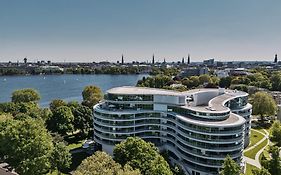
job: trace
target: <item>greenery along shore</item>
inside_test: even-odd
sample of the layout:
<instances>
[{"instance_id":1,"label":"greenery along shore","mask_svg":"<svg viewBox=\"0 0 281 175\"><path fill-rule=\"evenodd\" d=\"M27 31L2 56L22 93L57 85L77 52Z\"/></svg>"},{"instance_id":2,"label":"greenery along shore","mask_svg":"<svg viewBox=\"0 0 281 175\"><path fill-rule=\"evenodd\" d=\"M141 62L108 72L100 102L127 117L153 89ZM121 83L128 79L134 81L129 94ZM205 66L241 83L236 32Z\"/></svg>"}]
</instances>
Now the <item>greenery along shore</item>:
<instances>
[{"instance_id":1,"label":"greenery along shore","mask_svg":"<svg viewBox=\"0 0 281 175\"><path fill-rule=\"evenodd\" d=\"M128 67L116 66L103 66L98 68L82 67L67 67L63 69L55 68L47 68L37 67L31 68L27 67L22 68L12 67L11 68L7 67L0 67L0 76L9 75L29 75L50 74L110 74L114 75L119 74L140 74L150 72L147 68L147 67L136 66L136 67L132 66Z\"/></svg>"}]
</instances>

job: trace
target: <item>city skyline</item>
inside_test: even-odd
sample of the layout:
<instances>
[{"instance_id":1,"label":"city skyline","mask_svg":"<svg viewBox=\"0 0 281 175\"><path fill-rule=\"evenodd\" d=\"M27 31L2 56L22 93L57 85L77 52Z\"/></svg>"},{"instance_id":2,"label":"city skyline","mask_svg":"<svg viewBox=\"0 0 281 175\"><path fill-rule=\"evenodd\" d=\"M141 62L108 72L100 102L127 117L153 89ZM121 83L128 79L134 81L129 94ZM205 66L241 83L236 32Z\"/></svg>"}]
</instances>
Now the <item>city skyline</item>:
<instances>
[{"instance_id":1,"label":"city skyline","mask_svg":"<svg viewBox=\"0 0 281 175\"><path fill-rule=\"evenodd\" d=\"M25 56L31 61L41 60L50 60L54 62L90 62L109 61L113 62L120 61L123 53L125 62L138 61L151 61L153 53L156 61L162 62L165 58L166 62L179 61L190 53L192 63L206 59L213 58L218 61L273 61L275 53L280 55L281 37L281 17L280 10L281 2L277 0L271 0L270 3L258 0L228 2L220 0L210 2L196 1L181 1L174 2L166 0L144 1L121 0L117 2L113 1L76 1L70 0L52 1L20 1L0 1L0 62L9 61L22 61Z\"/></svg>"}]
</instances>

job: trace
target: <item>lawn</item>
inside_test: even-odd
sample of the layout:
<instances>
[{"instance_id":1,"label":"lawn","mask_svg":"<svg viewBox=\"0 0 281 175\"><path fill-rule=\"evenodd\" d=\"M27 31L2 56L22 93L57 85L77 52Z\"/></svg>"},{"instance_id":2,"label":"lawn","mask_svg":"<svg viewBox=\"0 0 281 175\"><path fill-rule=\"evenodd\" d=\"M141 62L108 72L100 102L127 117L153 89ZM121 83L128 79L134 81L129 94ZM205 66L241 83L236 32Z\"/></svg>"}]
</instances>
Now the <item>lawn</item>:
<instances>
[{"instance_id":1,"label":"lawn","mask_svg":"<svg viewBox=\"0 0 281 175\"><path fill-rule=\"evenodd\" d=\"M252 172L253 169L258 169L258 168L252 165L247 163L246 166L246 174L244 175L253 175Z\"/></svg>"},{"instance_id":2,"label":"lawn","mask_svg":"<svg viewBox=\"0 0 281 175\"><path fill-rule=\"evenodd\" d=\"M71 150L82 147L82 145L84 141L85 140L83 140L73 143L67 145L67 147L70 151Z\"/></svg>"},{"instance_id":3,"label":"lawn","mask_svg":"<svg viewBox=\"0 0 281 175\"><path fill-rule=\"evenodd\" d=\"M248 151L244 152L244 156L246 156L250 158L255 159L255 156L260 149L261 149L267 144L268 140L267 138L266 140L265 140L254 148Z\"/></svg>"},{"instance_id":4,"label":"lawn","mask_svg":"<svg viewBox=\"0 0 281 175\"><path fill-rule=\"evenodd\" d=\"M264 136L260 133L254 130L251 130L251 132L250 143L248 147L255 145L255 144L261 140Z\"/></svg>"}]
</instances>

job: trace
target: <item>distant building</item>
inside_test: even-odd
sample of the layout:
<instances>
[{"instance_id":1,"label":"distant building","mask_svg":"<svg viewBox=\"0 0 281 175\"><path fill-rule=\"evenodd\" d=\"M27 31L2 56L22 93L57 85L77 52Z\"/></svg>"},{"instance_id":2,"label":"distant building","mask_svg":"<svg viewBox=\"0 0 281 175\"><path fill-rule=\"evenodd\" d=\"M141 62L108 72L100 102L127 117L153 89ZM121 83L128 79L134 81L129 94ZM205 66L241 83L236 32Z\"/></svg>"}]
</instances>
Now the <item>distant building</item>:
<instances>
[{"instance_id":1,"label":"distant building","mask_svg":"<svg viewBox=\"0 0 281 175\"><path fill-rule=\"evenodd\" d=\"M209 66L213 66L215 62L215 60L213 59L207 59L209 60L204 60L203 63L204 65Z\"/></svg>"},{"instance_id":2,"label":"distant building","mask_svg":"<svg viewBox=\"0 0 281 175\"><path fill-rule=\"evenodd\" d=\"M223 67L224 63L223 65L223 62L217 61L216 64L217 67Z\"/></svg>"},{"instance_id":3,"label":"distant building","mask_svg":"<svg viewBox=\"0 0 281 175\"><path fill-rule=\"evenodd\" d=\"M124 58L122 53L121 65L122 64L124 64Z\"/></svg>"},{"instance_id":4,"label":"distant building","mask_svg":"<svg viewBox=\"0 0 281 175\"><path fill-rule=\"evenodd\" d=\"M204 74L208 74L208 68L206 67L190 67L183 69L183 70L180 74L181 77L196 76L202 75Z\"/></svg>"},{"instance_id":5,"label":"distant building","mask_svg":"<svg viewBox=\"0 0 281 175\"><path fill-rule=\"evenodd\" d=\"M274 63L277 63L278 62L278 58L276 53L274 60Z\"/></svg>"},{"instance_id":6,"label":"distant building","mask_svg":"<svg viewBox=\"0 0 281 175\"><path fill-rule=\"evenodd\" d=\"M154 53L152 59L152 64L156 64L155 63Z\"/></svg>"},{"instance_id":7,"label":"distant building","mask_svg":"<svg viewBox=\"0 0 281 175\"><path fill-rule=\"evenodd\" d=\"M216 73L217 77L222 78L228 77L229 75L229 70L225 69L226 70L215 70L215 75Z\"/></svg>"},{"instance_id":8,"label":"distant building","mask_svg":"<svg viewBox=\"0 0 281 175\"><path fill-rule=\"evenodd\" d=\"M63 68L61 68L58 66L40 66L41 69L47 71L63 71Z\"/></svg>"},{"instance_id":9,"label":"distant building","mask_svg":"<svg viewBox=\"0 0 281 175\"><path fill-rule=\"evenodd\" d=\"M190 59L190 55L188 53L188 59L187 64L189 65L191 60Z\"/></svg>"},{"instance_id":10,"label":"distant building","mask_svg":"<svg viewBox=\"0 0 281 175\"><path fill-rule=\"evenodd\" d=\"M237 68L229 71L231 72L229 74L232 76L244 76L252 74L248 72L247 73L247 69L243 68Z\"/></svg>"},{"instance_id":11,"label":"distant building","mask_svg":"<svg viewBox=\"0 0 281 175\"><path fill-rule=\"evenodd\" d=\"M27 58L24 58L24 64L27 64Z\"/></svg>"}]
</instances>

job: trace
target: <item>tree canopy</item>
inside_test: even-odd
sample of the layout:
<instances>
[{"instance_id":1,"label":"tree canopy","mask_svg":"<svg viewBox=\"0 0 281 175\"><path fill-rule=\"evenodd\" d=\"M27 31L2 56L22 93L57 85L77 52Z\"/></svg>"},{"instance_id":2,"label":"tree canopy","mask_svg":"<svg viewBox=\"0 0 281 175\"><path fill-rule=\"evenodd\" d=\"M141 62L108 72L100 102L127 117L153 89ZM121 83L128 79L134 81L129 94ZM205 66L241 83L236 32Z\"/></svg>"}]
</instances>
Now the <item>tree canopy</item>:
<instances>
[{"instance_id":1,"label":"tree canopy","mask_svg":"<svg viewBox=\"0 0 281 175\"><path fill-rule=\"evenodd\" d=\"M56 99L52 100L52 101L49 105L50 110L53 112L58 108L62 106L66 106L67 104L64 100L60 99Z\"/></svg>"},{"instance_id":2,"label":"tree canopy","mask_svg":"<svg viewBox=\"0 0 281 175\"><path fill-rule=\"evenodd\" d=\"M270 132L270 139L271 141L276 143L276 145L280 147L281 145L281 125L280 121L276 120L278 121L275 121L271 127Z\"/></svg>"},{"instance_id":3,"label":"tree canopy","mask_svg":"<svg viewBox=\"0 0 281 175\"><path fill-rule=\"evenodd\" d=\"M274 115L277 109L276 103L275 102L272 97L268 94L264 92L258 92L254 94L251 102L253 106L253 114L256 115L260 115L262 121L264 120L264 116L267 115Z\"/></svg>"},{"instance_id":4,"label":"tree canopy","mask_svg":"<svg viewBox=\"0 0 281 175\"><path fill-rule=\"evenodd\" d=\"M103 95L101 89L99 87L95 86L86 86L83 91L82 94L83 100L82 104L89 107L90 108L91 108L101 100L103 99Z\"/></svg>"},{"instance_id":5,"label":"tree canopy","mask_svg":"<svg viewBox=\"0 0 281 175\"><path fill-rule=\"evenodd\" d=\"M45 128L43 124L39 121L29 118L23 121L14 120L10 120L4 121L7 123L0 123L0 125L6 124L6 126L0 133L0 149L1 155L4 155L5 161L9 163L13 167L14 167L19 174L27 175L34 174L44 174L48 171L50 167L50 163L49 159L52 153L53 149L52 138Z\"/></svg>"},{"instance_id":6,"label":"tree canopy","mask_svg":"<svg viewBox=\"0 0 281 175\"><path fill-rule=\"evenodd\" d=\"M12 93L12 102L17 103L34 102L36 102L40 100L40 96L38 92L36 90L32 89L20 89L22 90L17 90Z\"/></svg>"},{"instance_id":7,"label":"tree canopy","mask_svg":"<svg viewBox=\"0 0 281 175\"><path fill-rule=\"evenodd\" d=\"M54 111L52 116L47 120L47 125L48 129L52 131L53 132L57 132L60 134L64 135L68 132L69 132L73 131L74 127L73 126L74 117L70 108L66 106L63 106L59 107Z\"/></svg>"},{"instance_id":8,"label":"tree canopy","mask_svg":"<svg viewBox=\"0 0 281 175\"><path fill-rule=\"evenodd\" d=\"M280 152L280 148L276 146L272 146L270 149L271 157L271 159L262 161L262 165L269 171L271 175L277 175L281 174L281 161Z\"/></svg>"},{"instance_id":9,"label":"tree canopy","mask_svg":"<svg viewBox=\"0 0 281 175\"><path fill-rule=\"evenodd\" d=\"M221 170L219 174L222 175L239 175L240 173L240 166L228 155L225 159L222 167L222 172Z\"/></svg>"},{"instance_id":10,"label":"tree canopy","mask_svg":"<svg viewBox=\"0 0 281 175\"><path fill-rule=\"evenodd\" d=\"M142 174L147 175L159 175L157 174L166 175L172 175L172 173L168 164L163 157L159 154L158 150L152 143L146 142L140 138L136 137L128 137L128 138L115 146L114 151L114 158L119 164L123 165L127 164L136 169L140 170Z\"/></svg>"},{"instance_id":11,"label":"tree canopy","mask_svg":"<svg viewBox=\"0 0 281 175\"><path fill-rule=\"evenodd\" d=\"M75 130L79 130L83 133L85 133L93 128L93 122L92 111L89 107L81 105L76 106L78 107L73 107L72 110L72 114L73 112L74 119L73 123Z\"/></svg>"},{"instance_id":12,"label":"tree canopy","mask_svg":"<svg viewBox=\"0 0 281 175\"><path fill-rule=\"evenodd\" d=\"M116 163L109 155L104 152L97 151L95 154L85 159L77 169L74 173L74 175L86 175L84 174L91 175L141 175L140 171L138 170L133 170L129 165L125 165L123 168L119 163Z\"/></svg>"},{"instance_id":13,"label":"tree canopy","mask_svg":"<svg viewBox=\"0 0 281 175\"><path fill-rule=\"evenodd\" d=\"M263 167L260 169L253 169L252 172L253 175L271 175L268 170Z\"/></svg>"}]
</instances>

